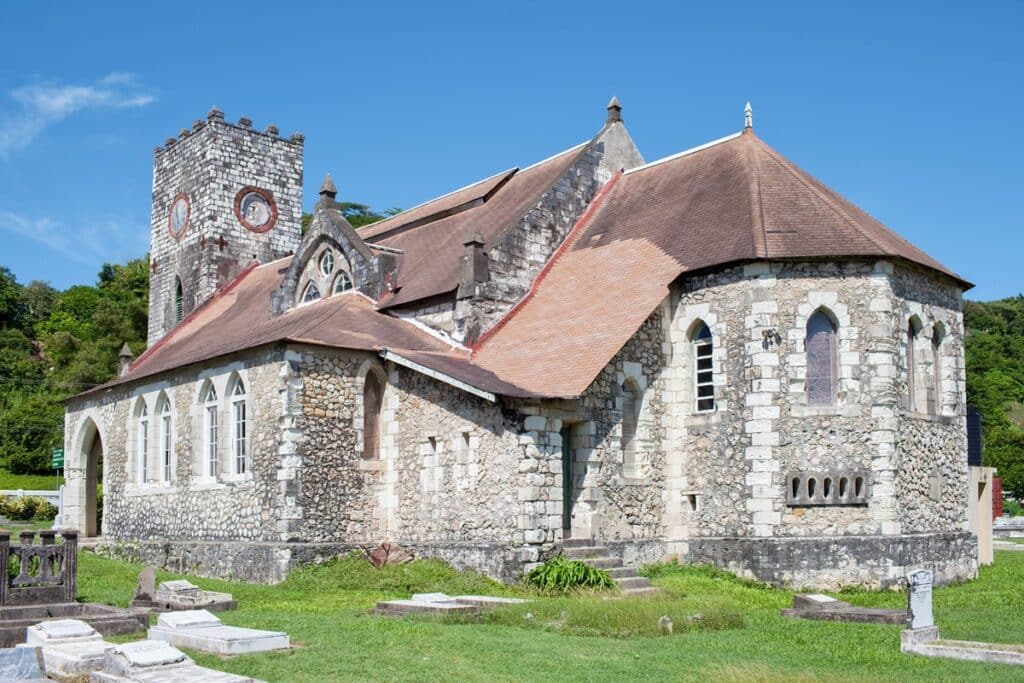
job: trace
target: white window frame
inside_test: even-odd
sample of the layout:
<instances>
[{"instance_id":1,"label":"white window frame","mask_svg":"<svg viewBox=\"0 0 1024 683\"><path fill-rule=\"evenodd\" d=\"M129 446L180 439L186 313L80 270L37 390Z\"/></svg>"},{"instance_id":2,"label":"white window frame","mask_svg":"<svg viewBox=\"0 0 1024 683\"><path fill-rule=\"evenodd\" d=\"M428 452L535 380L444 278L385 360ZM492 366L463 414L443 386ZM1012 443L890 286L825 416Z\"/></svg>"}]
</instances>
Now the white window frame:
<instances>
[{"instance_id":1,"label":"white window frame","mask_svg":"<svg viewBox=\"0 0 1024 683\"><path fill-rule=\"evenodd\" d=\"M695 330L691 340L692 347L694 400L693 406L694 412L700 414L713 413L716 409L716 403L714 385L714 364L713 355L714 341L710 329L705 323L701 322ZM702 371L699 366L699 361L705 358L710 361L711 367ZM711 396L701 396L701 389L707 387L711 388ZM697 338L702 329L708 329L709 334L708 338ZM701 403L710 400L710 407L701 408ZM709 379L702 382L700 378L702 373L708 375Z\"/></svg>"},{"instance_id":2,"label":"white window frame","mask_svg":"<svg viewBox=\"0 0 1024 683\"><path fill-rule=\"evenodd\" d=\"M300 305L307 305L322 300L323 295L318 286L314 281L308 281L303 289L300 301ZM317 295L315 298L307 298L312 290L315 290Z\"/></svg>"},{"instance_id":3,"label":"white window frame","mask_svg":"<svg viewBox=\"0 0 1024 683\"><path fill-rule=\"evenodd\" d=\"M165 484L170 484L172 480L173 458L173 417L169 399L165 397L161 401L160 418L160 437L159 448L161 456L160 465L160 481Z\"/></svg>"},{"instance_id":4,"label":"white window frame","mask_svg":"<svg viewBox=\"0 0 1024 683\"><path fill-rule=\"evenodd\" d=\"M331 287L331 295L341 294L353 290L354 288L353 282L350 274L346 270L341 270L335 277ZM338 289L338 285L343 282L347 282L348 286L342 289Z\"/></svg>"},{"instance_id":5,"label":"white window frame","mask_svg":"<svg viewBox=\"0 0 1024 683\"><path fill-rule=\"evenodd\" d=\"M207 388L204 396L203 407L204 412L202 466L203 478L210 480L215 480L219 473L219 451L218 447L219 431L219 405L215 387L210 383Z\"/></svg>"},{"instance_id":6,"label":"white window frame","mask_svg":"<svg viewBox=\"0 0 1024 683\"><path fill-rule=\"evenodd\" d=\"M240 376L233 381L230 400L231 410L231 444L232 470L235 475L246 475L250 470L249 427L246 386Z\"/></svg>"},{"instance_id":7,"label":"white window frame","mask_svg":"<svg viewBox=\"0 0 1024 683\"><path fill-rule=\"evenodd\" d=\"M333 252L328 249L323 252L319 258L318 267L322 275L329 276L335 271L335 258Z\"/></svg>"},{"instance_id":8,"label":"white window frame","mask_svg":"<svg viewBox=\"0 0 1024 683\"><path fill-rule=\"evenodd\" d=\"M146 484L149 476L148 469L149 433L149 428L150 422L147 407L143 401L138 418L137 445L137 470L136 479L140 485Z\"/></svg>"}]
</instances>

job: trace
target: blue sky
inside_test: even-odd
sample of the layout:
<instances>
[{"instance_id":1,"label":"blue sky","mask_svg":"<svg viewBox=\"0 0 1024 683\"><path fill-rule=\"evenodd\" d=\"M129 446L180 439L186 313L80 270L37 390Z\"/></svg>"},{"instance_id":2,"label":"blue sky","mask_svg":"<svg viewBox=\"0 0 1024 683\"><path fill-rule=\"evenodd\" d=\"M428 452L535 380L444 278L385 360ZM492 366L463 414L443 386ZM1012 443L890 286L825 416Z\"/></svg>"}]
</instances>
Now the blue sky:
<instances>
[{"instance_id":1,"label":"blue sky","mask_svg":"<svg viewBox=\"0 0 1024 683\"><path fill-rule=\"evenodd\" d=\"M12 268L20 280L44 279L59 287L92 282L103 261L118 261L146 253L148 240L153 147L217 105L231 122L248 115L259 129L275 122L285 135L300 129L306 136L304 206L310 207L325 172L331 172L343 198L383 207L407 207L513 165L528 165L590 137L600 126L611 94L621 98L628 127L648 161L741 129L743 102L753 103L756 130L769 144L978 286L967 296L987 300L1024 292L1020 263L1024 251L1021 120L1024 115L1024 57L1019 45L1024 3L645 3L604 3L301 3L3 3L0 7L0 264Z\"/></svg>"}]
</instances>

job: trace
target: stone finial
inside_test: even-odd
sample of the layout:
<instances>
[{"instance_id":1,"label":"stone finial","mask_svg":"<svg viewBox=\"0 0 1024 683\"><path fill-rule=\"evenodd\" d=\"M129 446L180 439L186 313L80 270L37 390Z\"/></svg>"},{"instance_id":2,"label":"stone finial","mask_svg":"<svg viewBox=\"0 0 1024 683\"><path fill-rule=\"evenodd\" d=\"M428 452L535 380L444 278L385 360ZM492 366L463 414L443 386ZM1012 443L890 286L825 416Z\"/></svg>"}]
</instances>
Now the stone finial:
<instances>
[{"instance_id":1,"label":"stone finial","mask_svg":"<svg viewBox=\"0 0 1024 683\"><path fill-rule=\"evenodd\" d=\"M253 120L247 117L240 117L238 121L238 126L242 128L251 130L253 126Z\"/></svg>"},{"instance_id":2,"label":"stone finial","mask_svg":"<svg viewBox=\"0 0 1024 683\"><path fill-rule=\"evenodd\" d=\"M622 120L621 115L622 107L616 96L613 96L607 106L607 114L606 123L620 122Z\"/></svg>"},{"instance_id":3,"label":"stone finial","mask_svg":"<svg viewBox=\"0 0 1024 683\"><path fill-rule=\"evenodd\" d=\"M127 373L130 366L134 358L134 355L128 343L126 341L119 352L118 377L124 377Z\"/></svg>"},{"instance_id":4,"label":"stone finial","mask_svg":"<svg viewBox=\"0 0 1024 683\"><path fill-rule=\"evenodd\" d=\"M165 141L165 147L168 148L172 147L177 141L175 137L168 137Z\"/></svg>"},{"instance_id":5,"label":"stone finial","mask_svg":"<svg viewBox=\"0 0 1024 683\"><path fill-rule=\"evenodd\" d=\"M299 132L296 132L291 135L290 140L292 142L299 145L304 144L305 137L303 133Z\"/></svg>"},{"instance_id":6,"label":"stone finial","mask_svg":"<svg viewBox=\"0 0 1024 683\"><path fill-rule=\"evenodd\" d=\"M199 131L205 125L203 121L198 119L193 122L192 126L192 130L195 132Z\"/></svg>"},{"instance_id":7,"label":"stone finial","mask_svg":"<svg viewBox=\"0 0 1024 683\"><path fill-rule=\"evenodd\" d=\"M269 124L265 131L268 135L277 136L279 135L279 127L273 124Z\"/></svg>"},{"instance_id":8,"label":"stone finial","mask_svg":"<svg viewBox=\"0 0 1024 683\"><path fill-rule=\"evenodd\" d=\"M178 133L178 137L183 139L189 136L191 132L188 128L181 128Z\"/></svg>"},{"instance_id":9,"label":"stone finial","mask_svg":"<svg viewBox=\"0 0 1024 683\"><path fill-rule=\"evenodd\" d=\"M752 109L751 105L749 101L747 101L744 111L744 129L752 129L753 125L752 124Z\"/></svg>"},{"instance_id":10,"label":"stone finial","mask_svg":"<svg viewBox=\"0 0 1024 683\"><path fill-rule=\"evenodd\" d=\"M320 197L320 201L318 202L318 206L329 208L335 208L337 205L336 201L337 189L329 173L327 173L318 193Z\"/></svg>"},{"instance_id":11,"label":"stone finial","mask_svg":"<svg viewBox=\"0 0 1024 683\"><path fill-rule=\"evenodd\" d=\"M207 116L208 121L224 121L224 112L220 110L215 106L213 106L208 113Z\"/></svg>"}]
</instances>

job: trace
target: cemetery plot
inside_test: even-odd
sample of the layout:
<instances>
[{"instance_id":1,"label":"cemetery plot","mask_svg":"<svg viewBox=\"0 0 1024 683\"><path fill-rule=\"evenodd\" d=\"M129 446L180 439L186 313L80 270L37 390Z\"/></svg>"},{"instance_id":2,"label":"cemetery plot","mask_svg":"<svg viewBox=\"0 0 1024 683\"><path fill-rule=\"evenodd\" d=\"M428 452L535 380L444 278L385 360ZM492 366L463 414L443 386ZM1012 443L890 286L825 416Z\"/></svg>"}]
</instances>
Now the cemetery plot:
<instances>
[{"instance_id":1,"label":"cemetery plot","mask_svg":"<svg viewBox=\"0 0 1024 683\"><path fill-rule=\"evenodd\" d=\"M90 674L90 683L262 683L256 679L217 671L197 665L181 651L165 642L146 640L111 647L106 651L102 670Z\"/></svg>"},{"instance_id":2,"label":"cemetery plot","mask_svg":"<svg viewBox=\"0 0 1024 683\"><path fill-rule=\"evenodd\" d=\"M231 655L290 648L289 636L285 633L223 625L219 619L207 610L188 611L164 613L160 615L156 626L150 628L148 634L151 640L165 641L173 645L216 654Z\"/></svg>"}]
</instances>

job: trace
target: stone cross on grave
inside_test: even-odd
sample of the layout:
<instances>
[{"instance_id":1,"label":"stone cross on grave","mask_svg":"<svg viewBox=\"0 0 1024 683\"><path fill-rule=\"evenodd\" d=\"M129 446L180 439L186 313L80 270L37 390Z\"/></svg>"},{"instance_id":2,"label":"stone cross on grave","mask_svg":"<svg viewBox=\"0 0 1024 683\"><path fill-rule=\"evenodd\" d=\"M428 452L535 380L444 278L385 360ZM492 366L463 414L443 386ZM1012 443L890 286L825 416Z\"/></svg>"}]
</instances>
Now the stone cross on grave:
<instances>
[{"instance_id":1,"label":"stone cross on grave","mask_svg":"<svg viewBox=\"0 0 1024 683\"><path fill-rule=\"evenodd\" d=\"M909 574L907 578L909 587L908 596L909 628L914 629L929 628L934 626L934 621L932 607L932 594L933 572L923 569Z\"/></svg>"}]
</instances>

